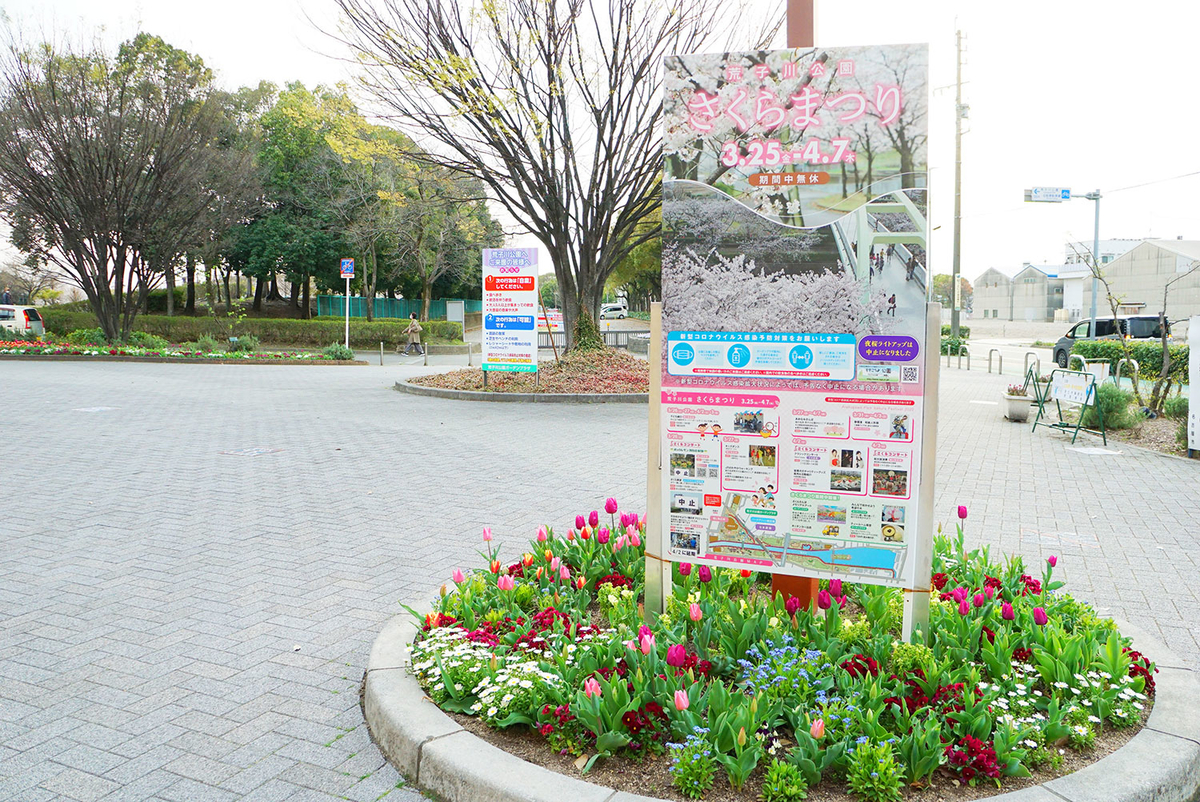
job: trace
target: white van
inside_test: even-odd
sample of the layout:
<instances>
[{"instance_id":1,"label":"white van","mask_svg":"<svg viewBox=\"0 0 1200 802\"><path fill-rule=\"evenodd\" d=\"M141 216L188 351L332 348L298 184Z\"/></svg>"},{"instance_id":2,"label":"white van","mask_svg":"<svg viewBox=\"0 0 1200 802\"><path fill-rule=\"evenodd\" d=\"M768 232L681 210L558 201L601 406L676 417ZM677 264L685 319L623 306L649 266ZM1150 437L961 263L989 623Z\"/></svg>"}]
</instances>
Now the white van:
<instances>
[{"instance_id":1,"label":"white van","mask_svg":"<svg viewBox=\"0 0 1200 802\"><path fill-rule=\"evenodd\" d=\"M45 332L43 320L37 310L30 306L0 305L0 332L5 337L11 337L18 340L26 340L41 337Z\"/></svg>"}]
</instances>

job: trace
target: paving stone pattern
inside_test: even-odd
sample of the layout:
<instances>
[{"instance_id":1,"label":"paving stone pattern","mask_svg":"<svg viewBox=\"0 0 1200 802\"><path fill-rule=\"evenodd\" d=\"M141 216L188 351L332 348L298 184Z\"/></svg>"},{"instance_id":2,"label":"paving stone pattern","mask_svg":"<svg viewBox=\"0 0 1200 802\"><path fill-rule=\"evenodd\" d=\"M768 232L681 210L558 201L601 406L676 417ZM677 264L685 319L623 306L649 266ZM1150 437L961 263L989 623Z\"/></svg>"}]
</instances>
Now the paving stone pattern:
<instances>
[{"instance_id":1,"label":"paving stone pattern","mask_svg":"<svg viewBox=\"0 0 1200 802\"><path fill-rule=\"evenodd\" d=\"M0 382L10 399L0 429L6 455L0 473L3 545L0 551L0 800L331 800L410 802L419 799L372 746L360 713L358 691L369 646L386 619L435 590L454 568L475 563L481 525L492 525L510 557L540 522L564 525L611 494L639 511L644 501L645 407L625 405L584 406L475 404L397 394L391 384L425 369L409 367L216 366L21 362L0 364ZM1038 560L1054 552L1073 589L1113 613L1146 622L1193 665L1200 665L1196 626L1197 465L1116 445L1117 457L1072 451L1062 437L1002 422L1000 407L969 402L996 399L1006 380L953 370L944 372L938 506L948 520L958 502L970 506L969 535ZM280 450L251 456L220 453L251 448Z\"/></svg>"}]
</instances>

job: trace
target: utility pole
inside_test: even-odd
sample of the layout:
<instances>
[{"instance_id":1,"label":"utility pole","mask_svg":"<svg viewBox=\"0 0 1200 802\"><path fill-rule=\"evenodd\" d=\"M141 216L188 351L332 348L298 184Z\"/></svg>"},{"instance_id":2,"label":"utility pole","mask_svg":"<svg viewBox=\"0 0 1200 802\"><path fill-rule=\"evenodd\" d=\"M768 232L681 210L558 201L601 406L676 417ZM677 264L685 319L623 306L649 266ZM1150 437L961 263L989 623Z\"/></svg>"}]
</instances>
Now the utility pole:
<instances>
[{"instance_id":1,"label":"utility pole","mask_svg":"<svg viewBox=\"0 0 1200 802\"><path fill-rule=\"evenodd\" d=\"M951 337L957 339L960 331L960 314L959 301L961 297L960 283L961 253L961 164L962 122L965 110L962 103L962 34L960 29L956 34L956 91L955 114L956 127L955 140L955 188L952 281L950 290L951 316Z\"/></svg>"},{"instance_id":2,"label":"utility pole","mask_svg":"<svg viewBox=\"0 0 1200 802\"><path fill-rule=\"evenodd\" d=\"M1099 274L1101 263L1101 259L1099 251L1099 233L1100 203L1101 193L1097 188L1094 192L1088 194L1084 197L1095 202L1095 215L1093 249L1092 253L1093 263L1093 270L1089 330L1092 337L1096 337L1097 323L1096 319L1097 313L1097 302L1099 283Z\"/></svg>"}]
</instances>

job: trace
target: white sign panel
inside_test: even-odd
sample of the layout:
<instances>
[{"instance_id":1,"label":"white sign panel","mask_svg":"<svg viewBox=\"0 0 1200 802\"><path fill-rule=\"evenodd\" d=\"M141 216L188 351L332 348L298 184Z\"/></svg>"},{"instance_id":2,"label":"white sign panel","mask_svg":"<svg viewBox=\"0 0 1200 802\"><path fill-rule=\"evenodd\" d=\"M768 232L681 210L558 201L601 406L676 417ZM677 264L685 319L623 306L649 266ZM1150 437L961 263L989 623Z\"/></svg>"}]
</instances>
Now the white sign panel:
<instances>
[{"instance_id":1,"label":"white sign panel","mask_svg":"<svg viewBox=\"0 0 1200 802\"><path fill-rule=\"evenodd\" d=\"M1057 401L1070 403L1085 404L1089 403L1089 389L1094 379L1092 374L1082 372L1055 370L1052 375L1052 381L1050 389L1051 398Z\"/></svg>"},{"instance_id":2,"label":"white sign panel","mask_svg":"<svg viewBox=\"0 0 1200 802\"><path fill-rule=\"evenodd\" d=\"M1048 187L1035 187L1030 190L1030 201L1037 202L1061 202L1070 200L1070 188Z\"/></svg>"},{"instance_id":3,"label":"white sign panel","mask_svg":"<svg viewBox=\"0 0 1200 802\"><path fill-rule=\"evenodd\" d=\"M537 372L537 250L532 248L483 249L483 356L482 369L486 371Z\"/></svg>"}]
</instances>

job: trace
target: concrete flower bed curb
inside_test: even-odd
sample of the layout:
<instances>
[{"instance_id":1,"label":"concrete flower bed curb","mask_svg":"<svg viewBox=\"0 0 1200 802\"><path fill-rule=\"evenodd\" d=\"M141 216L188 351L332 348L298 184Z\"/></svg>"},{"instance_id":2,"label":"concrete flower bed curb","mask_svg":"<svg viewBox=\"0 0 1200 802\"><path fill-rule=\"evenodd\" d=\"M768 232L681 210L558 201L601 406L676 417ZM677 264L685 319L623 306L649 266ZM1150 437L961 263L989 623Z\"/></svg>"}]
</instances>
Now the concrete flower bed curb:
<instances>
[{"instance_id":1,"label":"concrete flower bed curb","mask_svg":"<svg viewBox=\"0 0 1200 802\"><path fill-rule=\"evenodd\" d=\"M531 393L502 393L460 390L423 386L404 381L399 381L395 383L395 390L416 395L472 401L541 403L648 403L648 393L575 394Z\"/></svg>"},{"instance_id":2,"label":"concrete flower bed curb","mask_svg":"<svg viewBox=\"0 0 1200 802\"><path fill-rule=\"evenodd\" d=\"M367 361L359 360L293 359L276 358L272 359L200 357L175 357L112 355L99 354L95 355L55 354L1 354L0 359L17 360L62 361L109 361L193 364L236 364L259 365L307 364L326 365L369 365Z\"/></svg>"},{"instance_id":3,"label":"concrete flower bed curb","mask_svg":"<svg viewBox=\"0 0 1200 802\"><path fill-rule=\"evenodd\" d=\"M554 772L515 757L469 732L442 711L429 699L405 666L417 628L410 614L391 618L373 643L365 679L364 707L367 723L379 747L401 773L422 789L450 802L655 802L653 798L618 791ZM1200 683L1183 661L1139 628L1117 620L1121 632L1132 639L1135 648L1154 659L1158 667L1156 700L1146 727L1119 750L1081 770L1040 785L988 798L1009 802L1189 802L1200 787Z\"/></svg>"}]
</instances>

